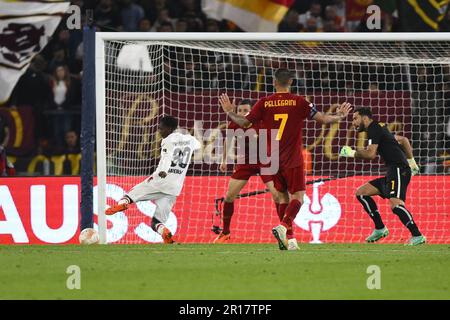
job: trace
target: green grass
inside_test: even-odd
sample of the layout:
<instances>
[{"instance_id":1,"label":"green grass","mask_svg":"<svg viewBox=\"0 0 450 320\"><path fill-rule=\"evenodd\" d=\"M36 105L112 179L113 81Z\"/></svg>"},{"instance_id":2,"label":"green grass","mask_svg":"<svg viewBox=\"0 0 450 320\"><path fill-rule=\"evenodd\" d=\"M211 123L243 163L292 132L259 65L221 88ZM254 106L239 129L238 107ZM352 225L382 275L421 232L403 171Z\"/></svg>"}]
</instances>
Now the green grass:
<instances>
[{"instance_id":1,"label":"green grass","mask_svg":"<svg viewBox=\"0 0 450 320\"><path fill-rule=\"evenodd\" d=\"M171 246L158 245L62 246L0 246L0 299L450 299L450 245L427 245L415 247L405 247L401 245L368 244L302 245L300 251L279 251L275 244L193 245L182 244ZM81 269L81 290L67 290L66 285L67 275L66 270L69 265L78 265ZM381 290L367 290L366 281L369 276L366 272L368 265L378 265L381 270Z\"/></svg>"}]
</instances>

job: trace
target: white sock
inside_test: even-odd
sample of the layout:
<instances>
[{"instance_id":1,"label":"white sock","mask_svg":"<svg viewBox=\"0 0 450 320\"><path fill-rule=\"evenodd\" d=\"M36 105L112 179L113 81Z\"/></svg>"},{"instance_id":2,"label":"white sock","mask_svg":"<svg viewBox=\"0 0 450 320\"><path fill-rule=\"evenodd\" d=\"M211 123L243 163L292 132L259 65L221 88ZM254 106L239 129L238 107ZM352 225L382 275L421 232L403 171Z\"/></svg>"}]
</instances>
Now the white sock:
<instances>
[{"instance_id":1,"label":"white sock","mask_svg":"<svg viewBox=\"0 0 450 320\"><path fill-rule=\"evenodd\" d=\"M166 227L161 223L157 225L156 228L158 234L162 235L164 227Z\"/></svg>"},{"instance_id":2,"label":"white sock","mask_svg":"<svg viewBox=\"0 0 450 320\"><path fill-rule=\"evenodd\" d=\"M119 205L126 204L128 205L130 202L128 198L126 197L121 199L120 199L118 203Z\"/></svg>"}]
</instances>

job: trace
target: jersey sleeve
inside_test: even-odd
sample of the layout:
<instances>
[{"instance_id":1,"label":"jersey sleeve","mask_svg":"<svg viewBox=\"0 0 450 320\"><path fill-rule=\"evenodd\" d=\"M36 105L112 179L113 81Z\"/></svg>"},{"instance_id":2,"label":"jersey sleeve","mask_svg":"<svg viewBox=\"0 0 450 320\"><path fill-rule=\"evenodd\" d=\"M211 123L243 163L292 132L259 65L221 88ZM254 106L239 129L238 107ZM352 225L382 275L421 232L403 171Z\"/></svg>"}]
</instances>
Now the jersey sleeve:
<instances>
[{"instance_id":1,"label":"jersey sleeve","mask_svg":"<svg viewBox=\"0 0 450 320\"><path fill-rule=\"evenodd\" d=\"M382 129L380 125L378 124L377 124L370 127L367 133L367 137L369 141L369 144L379 144L381 139L382 133Z\"/></svg>"},{"instance_id":2,"label":"jersey sleeve","mask_svg":"<svg viewBox=\"0 0 450 320\"><path fill-rule=\"evenodd\" d=\"M307 101L304 97L300 96L297 97L298 103L298 104L301 108L300 111L302 118L306 119L307 118L311 119L317 112L317 110L314 104Z\"/></svg>"},{"instance_id":3,"label":"jersey sleeve","mask_svg":"<svg viewBox=\"0 0 450 320\"><path fill-rule=\"evenodd\" d=\"M313 119L313 118L318 112L318 111L315 104L314 103L310 103L309 105L310 109L308 117L309 119Z\"/></svg>"},{"instance_id":4,"label":"jersey sleeve","mask_svg":"<svg viewBox=\"0 0 450 320\"><path fill-rule=\"evenodd\" d=\"M197 150L201 148L201 144L195 137L191 136L191 146L192 150Z\"/></svg>"},{"instance_id":5,"label":"jersey sleeve","mask_svg":"<svg viewBox=\"0 0 450 320\"><path fill-rule=\"evenodd\" d=\"M170 140L169 140L164 139L161 145L161 152L159 164L158 168L161 173L162 171L167 173L170 167L172 162L173 152L173 145Z\"/></svg>"},{"instance_id":6,"label":"jersey sleeve","mask_svg":"<svg viewBox=\"0 0 450 320\"><path fill-rule=\"evenodd\" d=\"M253 107L249 114L246 116L247 120L251 122L253 124L257 123L263 120L264 108L264 99L260 99Z\"/></svg>"}]
</instances>

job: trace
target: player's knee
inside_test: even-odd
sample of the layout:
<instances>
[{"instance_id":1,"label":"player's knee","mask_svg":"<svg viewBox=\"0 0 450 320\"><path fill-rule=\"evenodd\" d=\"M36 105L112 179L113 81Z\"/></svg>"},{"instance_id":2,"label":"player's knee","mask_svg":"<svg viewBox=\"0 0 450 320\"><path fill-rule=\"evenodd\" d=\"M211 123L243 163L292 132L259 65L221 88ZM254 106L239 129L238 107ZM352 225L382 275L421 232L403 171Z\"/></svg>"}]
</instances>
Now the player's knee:
<instances>
[{"instance_id":1,"label":"player's knee","mask_svg":"<svg viewBox=\"0 0 450 320\"><path fill-rule=\"evenodd\" d=\"M281 202L280 201L280 198L277 193L272 192L271 194L272 196L273 201L277 203Z\"/></svg>"},{"instance_id":2,"label":"player's knee","mask_svg":"<svg viewBox=\"0 0 450 320\"><path fill-rule=\"evenodd\" d=\"M224 202L229 202L229 203L234 201L236 197L236 195L234 194L229 194L227 193L224 200L226 201Z\"/></svg>"},{"instance_id":3,"label":"player's knee","mask_svg":"<svg viewBox=\"0 0 450 320\"><path fill-rule=\"evenodd\" d=\"M389 199L391 210L393 210L398 206L404 206L404 202L400 199L394 198L390 198L392 199Z\"/></svg>"},{"instance_id":4,"label":"player's knee","mask_svg":"<svg viewBox=\"0 0 450 320\"><path fill-rule=\"evenodd\" d=\"M366 195L364 191L364 188L361 187L357 189L355 194L357 198L358 197Z\"/></svg>"},{"instance_id":5,"label":"player's knee","mask_svg":"<svg viewBox=\"0 0 450 320\"><path fill-rule=\"evenodd\" d=\"M303 200L303 196L304 192L296 192L294 193L289 195L289 199L290 201L295 200L299 201L301 204Z\"/></svg>"}]
</instances>

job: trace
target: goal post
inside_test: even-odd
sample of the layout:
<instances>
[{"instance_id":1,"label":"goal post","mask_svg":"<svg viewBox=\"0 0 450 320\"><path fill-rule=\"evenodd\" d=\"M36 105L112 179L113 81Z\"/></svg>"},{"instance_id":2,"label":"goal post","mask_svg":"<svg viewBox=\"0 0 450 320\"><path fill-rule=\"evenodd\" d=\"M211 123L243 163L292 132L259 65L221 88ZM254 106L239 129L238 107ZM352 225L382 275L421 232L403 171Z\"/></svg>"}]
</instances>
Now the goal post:
<instances>
[{"instance_id":1,"label":"goal post","mask_svg":"<svg viewBox=\"0 0 450 320\"><path fill-rule=\"evenodd\" d=\"M368 106L372 108L377 119L388 124L390 130L407 137L411 142L416 160L422 164L422 174L414 177L408 190L407 205L430 242L450 242L450 206L446 200L450 195L450 181L445 163L445 107L450 98L450 33L122 33L98 32L96 36L96 156L97 184L94 191L94 202L101 243L157 243L162 239L150 229L150 219L154 211L154 204L148 202L135 205L124 213L106 218L105 209L132 187L150 175L158 163L160 137L157 131L158 121L162 115L173 115L179 119L181 129L192 134L202 142L203 148L194 155L182 193L178 198L167 225L181 242L211 242L215 236L211 231L215 216L217 200L224 196L232 167L225 175L219 171L224 130L228 120L216 102L218 95L225 92L238 101L249 99L254 101L273 92L272 69L287 67L297 74L292 92L307 96L323 112L332 112L338 103L348 100L356 107ZM361 242L371 231L373 223L353 196L358 186L385 173L380 161L349 160L336 157L339 147L348 144L355 148L368 145L364 134L356 134L350 127L351 119L337 124L324 127L307 120L303 136L308 181L316 182L308 186L304 203L295 222L296 236L302 242ZM233 239L237 242L271 243L270 230L278 221L269 193L251 193L265 188L258 177L252 177L242 192L252 194L236 201L236 208L232 224ZM386 241L396 243L405 241L408 232L393 215L385 201L377 200L383 218L390 227L391 235Z\"/></svg>"}]
</instances>

